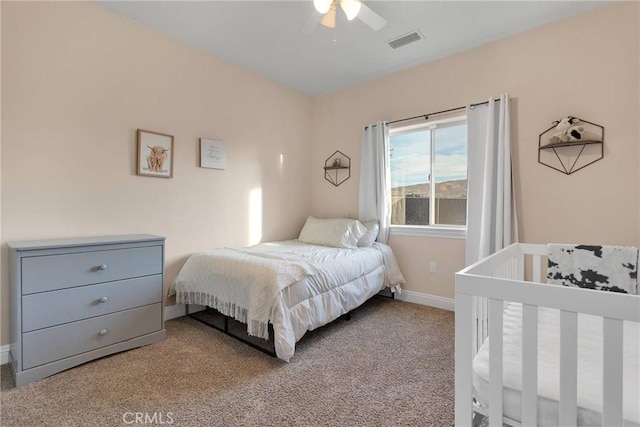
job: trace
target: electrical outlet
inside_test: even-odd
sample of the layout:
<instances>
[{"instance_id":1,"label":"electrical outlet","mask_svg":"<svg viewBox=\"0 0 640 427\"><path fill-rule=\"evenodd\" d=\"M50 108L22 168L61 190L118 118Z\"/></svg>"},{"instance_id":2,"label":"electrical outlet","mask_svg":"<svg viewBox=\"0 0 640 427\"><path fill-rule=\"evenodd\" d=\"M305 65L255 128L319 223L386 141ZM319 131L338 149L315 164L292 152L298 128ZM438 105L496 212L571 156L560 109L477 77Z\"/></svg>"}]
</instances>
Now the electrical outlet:
<instances>
[{"instance_id":1,"label":"electrical outlet","mask_svg":"<svg viewBox=\"0 0 640 427\"><path fill-rule=\"evenodd\" d=\"M429 267L430 273L436 273L437 271L437 263L433 261L432 260L429 264Z\"/></svg>"}]
</instances>

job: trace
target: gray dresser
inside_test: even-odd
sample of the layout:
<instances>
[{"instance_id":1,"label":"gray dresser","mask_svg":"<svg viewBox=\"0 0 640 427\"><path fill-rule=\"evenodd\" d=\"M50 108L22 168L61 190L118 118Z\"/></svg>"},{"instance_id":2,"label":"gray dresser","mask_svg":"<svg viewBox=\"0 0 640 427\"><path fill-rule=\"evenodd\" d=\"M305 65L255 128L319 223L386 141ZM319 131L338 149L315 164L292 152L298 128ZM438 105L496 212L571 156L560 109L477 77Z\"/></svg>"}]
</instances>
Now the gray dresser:
<instances>
[{"instance_id":1,"label":"gray dresser","mask_svg":"<svg viewBox=\"0 0 640 427\"><path fill-rule=\"evenodd\" d=\"M103 356L160 341L165 338L163 301L164 237L151 235L124 235L106 237L8 242L11 302L11 338L10 363L17 387Z\"/></svg>"}]
</instances>

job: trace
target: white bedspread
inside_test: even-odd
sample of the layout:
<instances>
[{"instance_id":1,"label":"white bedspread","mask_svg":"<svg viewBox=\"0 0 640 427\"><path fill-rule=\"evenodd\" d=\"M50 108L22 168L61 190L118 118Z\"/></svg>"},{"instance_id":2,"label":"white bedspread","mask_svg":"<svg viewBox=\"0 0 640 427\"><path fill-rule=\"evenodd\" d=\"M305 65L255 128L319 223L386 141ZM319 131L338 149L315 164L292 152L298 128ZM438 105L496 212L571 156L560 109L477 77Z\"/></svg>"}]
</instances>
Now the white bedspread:
<instances>
[{"instance_id":1,"label":"white bedspread","mask_svg":"<svg viewBox=\"0 0 640 427\"><path fill-rule=\"evenodd\" d=\"M192 255L184 265L171 287L170 294L176 293L177 303L206 305L247 324L247 333L268 340L268 322L273 323L275 349L278 357L287 361L293 355L295 343L306 331L327 323L359 305L386 286L399 288L404 281L391 250L388 246L377 243L371 248L343 249L306 244L296 240L267 243L241 249L218 249Z\"/></svg>"},{"instance_id":2,"label":"white bedspread","mask_svg":"<svg viewBox=\"0 0 640 427\"><path fill-rule=\"evenodd\" d=\"M601 425L602 401L602 362L603 355L602 332L602 318L595 316L578 314L578 426L594 426ZM558 426L559 372L559 310L540 307L538 317L538 424L545 426ZM520 395L522 387L522 304L511 303L505 308L503 330L503 366L504 384L503 407L504 415L516 421L520 420ZM624 376L623 385L624 402L623 407L624 426L632 426L636 427L640 425L640 326L634 322L624 322L623 331L624 346L623 367ZM473 362L474 383L474 393L483 408L490 406L489 397L489 339L480 348Z\"/></svg>"}]
</instances>

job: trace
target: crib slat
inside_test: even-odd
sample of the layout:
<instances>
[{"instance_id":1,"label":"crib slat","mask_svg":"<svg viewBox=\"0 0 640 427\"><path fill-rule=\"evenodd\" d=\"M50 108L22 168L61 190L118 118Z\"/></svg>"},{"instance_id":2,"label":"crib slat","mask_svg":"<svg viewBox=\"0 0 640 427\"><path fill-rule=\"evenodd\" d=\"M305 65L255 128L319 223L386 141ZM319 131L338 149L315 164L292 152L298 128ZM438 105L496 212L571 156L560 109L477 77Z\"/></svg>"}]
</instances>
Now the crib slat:
<instances>
[{"instance_id":1,"label":"crib slat","mask_svg":"<svg viewBox=\"0 0 640 427\"><path fill-rule=\"evenodd\" d=\"M489 346L490 350L489 359L489 384L490 390L489 413L489 426L503 426L503 310L503 301L498 299L490 299L489 304Z\"/></svg>"},{"instance_id":2,"label":"crib slat","mask_svg":"<svg viewBox=\"0 0 640 427\"><path fill-rule=\"evenodd\" d=\"M479 326L480 318L480 314L478 308L480 297L472 296L471 297L472 302L471 306L472 306L471 316L473 324L472 328L472 347L474 355L478 352L480 346L479 339L479 335L478 331L480 330Z\"/></svg>"},{"instance_id":3,"label":"crib slat","mask_svg":"<svg viewBox=\"0 0 640 427\"><path fill-rule=\"evenodd\" d=\"M523 316L522 339L523 337L522 352L523 359L522 368L522 376L523 382L522 386L521 415L522 425L527 426L537 426L537 374L538 368L537 364L538 344L538 306L525 304L523 307Z\"/></svg>"},{"instance_id":4,"label":"crib slat","mask_svg":"<svg viewBox=\"0 0 640 427\"><path fill-rule=\"evenodd\" d=\"M486 321L486 314L483 310L483 302L486 298L475 296L473 296L473 300L474 314L475 323L474 324L475 328L473 332L474 348L474 354L477 352L483 343L485 338L483 335L483 326Z\"/></svg>"},{"instance_id":5,"label":"crib slat","mask_svg":"<svg viewBox=\"0 0 640 427\"><path fill-rule=\"evenodd\" d=\"M511 277L511 279L518 280L524 280L525 274L525 258L524 254L519 254L521 255L516 258L514 258L515 268L515 276Z\"/></svg>"},{"instance_id":6,"label":"crib slat","mask_svg":"<svg viewBox=\"0 0 640 427\"><path fill-rule=\"evenodd\" d=\"M482 317L481 334L481 338L480 345L485 341L488 336L488 314L489 316L488 307L488 299L479 297L480 301Z\"/></svg>"},{"instance_id":7,"label":"crib slat","mask_svg":"<svg viewBox=\"0 0 640 427\"><path fill-rule=\"evenodd\" d=\"M560 314L560 390L559 413L559 425L564 426L577 426L577 313L562 310Z\"/></svg>"},{"instance_id":8,"label":"crib slat","mask_svg":"<svg viewBox=\"0 0 640 427\"><path fill-rule=\"evenodd\" d=\"M471 347L473 326L475 321L471 316L471 309L473 302L473 298L470 294L456 293L455 314L455 426L467 426L471 425L473 413L472 406L472 360L476 350Z\"/></svg>"},{"instance_id":9,"label":"crib slat","mask_svg":"<svg viewBox=\"0 0 640 427\"><path fill-rule=\"evenodd\" d=\"M533 270L532 281L535 283L541 283L541 259L540 255L533 255L532 260L533 258Z\"/></svg>"},{"instance_id":10,"label":"crib slat","mask_svg":"<svg viewBox=\"0 0 640 427\"><path fill-rule=\"evenodd\" d=\"M623 359L622 355L623 343L623 322L619 320L607 318L603 318L603 345L604 349L603 360L603 426L621 426L623 422Z\"/></svg>"}]
</instances>

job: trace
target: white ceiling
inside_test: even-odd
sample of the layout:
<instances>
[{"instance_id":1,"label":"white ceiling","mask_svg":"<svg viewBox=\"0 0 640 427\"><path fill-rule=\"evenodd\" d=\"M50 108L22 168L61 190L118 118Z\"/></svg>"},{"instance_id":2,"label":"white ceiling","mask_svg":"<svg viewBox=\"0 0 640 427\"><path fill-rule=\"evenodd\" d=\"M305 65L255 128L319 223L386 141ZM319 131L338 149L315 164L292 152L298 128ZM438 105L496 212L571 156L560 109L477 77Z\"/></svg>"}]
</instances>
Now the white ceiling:
<instances>
[{"instance_id":1,"label":"white ceiling","mask_svg":"<svg viewBox=\"0 0 640 427\"><path fill-rule=\"evenodd\" d=\"M216 56L308 95L319 96L427 62L599 7L607 2L583 1L363 1L389 22L377 33L357 19L349 23L339 9L337 25L334 30L319 26L310 34L301 34L300 30L315 11L312 0L288 1L96 1L103 6ZM426 38L394 50L385 42L418 29Z\"/></svg>"}]
</instances>

